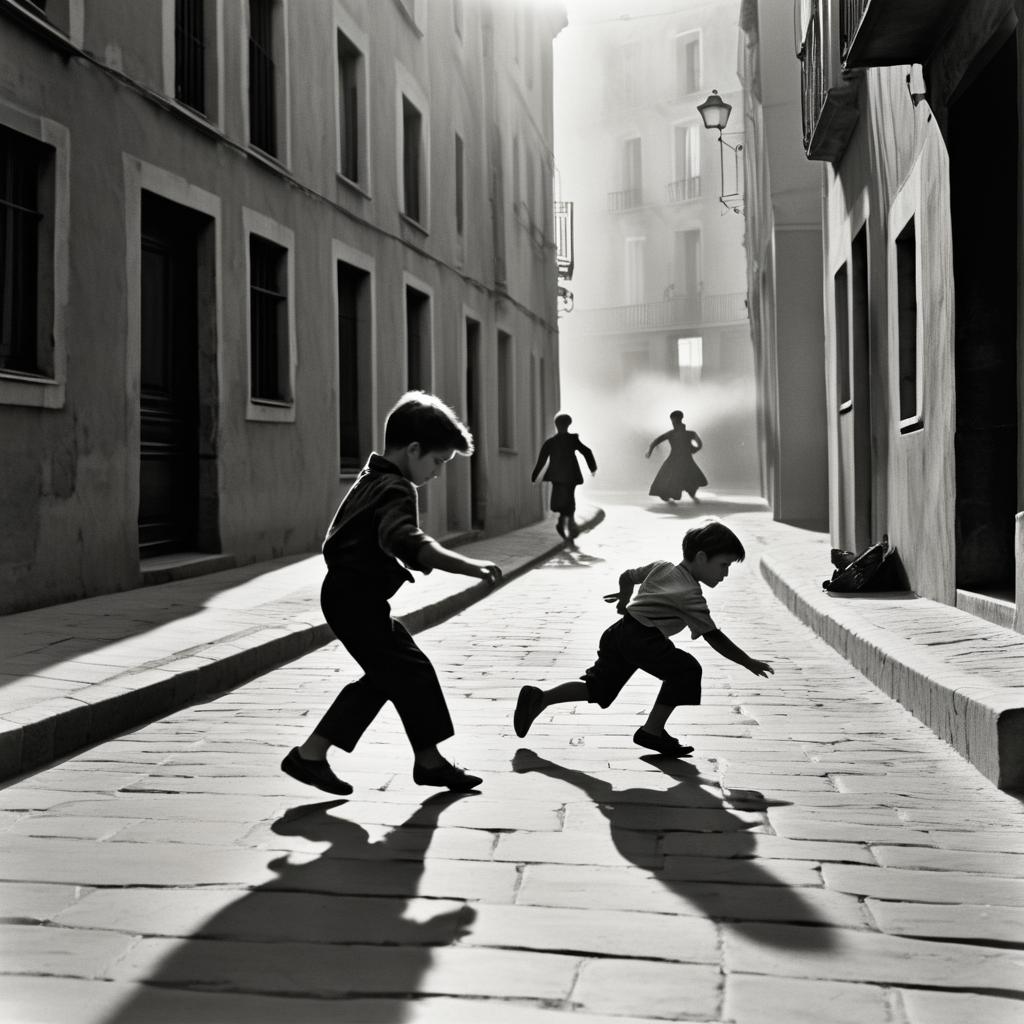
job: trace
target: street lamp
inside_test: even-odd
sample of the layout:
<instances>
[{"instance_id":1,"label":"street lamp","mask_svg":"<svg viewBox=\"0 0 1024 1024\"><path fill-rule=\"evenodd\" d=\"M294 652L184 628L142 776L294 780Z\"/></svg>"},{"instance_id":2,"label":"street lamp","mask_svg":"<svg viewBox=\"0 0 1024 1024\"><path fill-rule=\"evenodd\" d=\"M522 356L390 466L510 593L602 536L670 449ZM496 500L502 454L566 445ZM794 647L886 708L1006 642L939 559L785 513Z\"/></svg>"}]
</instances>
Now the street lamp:
<instances>
[{"instance_id":1,"label":"street lamp","mask_svg":"<svg viewBox=\"0 0 1024 1024\"><path fill-rule=\"evenodd\" d=\"M706 129L717 129L720 154L720 192L719 201L727 208L736 213L741 212L743 197L737 190L726 194L724 176L724 154L723 147L731 150L734 157L734 180L739 183L739 155L742 150L742 143L734 146L724 140L723 133L728 123L732 107L719 96L717 90L713 90L704 102L696 106Z\"/></svg>"}]
</instances>

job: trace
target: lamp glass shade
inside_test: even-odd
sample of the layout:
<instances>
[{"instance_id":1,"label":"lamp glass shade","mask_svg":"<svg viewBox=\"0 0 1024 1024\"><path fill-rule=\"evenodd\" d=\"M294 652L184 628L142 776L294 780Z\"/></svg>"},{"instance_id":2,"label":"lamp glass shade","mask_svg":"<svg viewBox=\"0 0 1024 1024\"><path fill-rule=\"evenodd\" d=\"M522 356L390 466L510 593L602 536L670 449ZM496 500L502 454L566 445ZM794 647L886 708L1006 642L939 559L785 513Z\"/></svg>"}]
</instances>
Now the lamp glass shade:
<instances>
[{"instance_id":1,"label":"lamp glass shade","mask_svg":"<svg viewBox=\"0 0 1024 1024\"><path fill-rule=\"evenodd\" d=\"M697 107L706 128L722 130L727 126L732 106L724 101L717 93L717 91L713 91L704 102Z\"/></svg>"}]
</instances>

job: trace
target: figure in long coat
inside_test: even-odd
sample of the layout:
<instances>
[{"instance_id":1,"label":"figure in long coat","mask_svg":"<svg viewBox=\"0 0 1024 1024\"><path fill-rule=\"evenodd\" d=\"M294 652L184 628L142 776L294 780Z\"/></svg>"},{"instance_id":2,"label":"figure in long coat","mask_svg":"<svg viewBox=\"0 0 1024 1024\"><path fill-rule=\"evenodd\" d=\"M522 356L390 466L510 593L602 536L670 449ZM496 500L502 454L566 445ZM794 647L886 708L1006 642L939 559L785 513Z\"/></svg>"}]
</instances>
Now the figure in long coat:
<instances>
[{"instance_id":1,"label":"figure in long coat","mask_svg":"<svg viewBox=\"0 0 1024 1024\"><path fill-rule=\"evenodd\" d=\"M688 430L685 425L683 412L676 410L670 413L672 429L654 439L649 446L645 457L649 458L656 447L666 440L670 444L670 454L657 473L650 487L649 494L667 501L677 501L683 492L687 493L694 502L699 502L695 492L708 482L704 474L696 464L693 457L704 445L696 431Z\"/></svg>"},{"instance_id":2,"label":"figure in long coat","mask_svg":"<svg viewBox=\"0 0 1024 1024\"><path fill-rule=\"evenodd\" d=\"M542 480L552 483L550 509L558 514L556 529L560 536L571 541L580 533L574 517L576 508L575 489L584 479L578 463L577 453L581 454L592 474L596 473L597 467L593 451L581 441L578 434L567 432L573 418L568 413L560 413L554 417L556 433L543 442L531 478L535 483L544 465L549 464Z\"/></svg>"}]
</instances>

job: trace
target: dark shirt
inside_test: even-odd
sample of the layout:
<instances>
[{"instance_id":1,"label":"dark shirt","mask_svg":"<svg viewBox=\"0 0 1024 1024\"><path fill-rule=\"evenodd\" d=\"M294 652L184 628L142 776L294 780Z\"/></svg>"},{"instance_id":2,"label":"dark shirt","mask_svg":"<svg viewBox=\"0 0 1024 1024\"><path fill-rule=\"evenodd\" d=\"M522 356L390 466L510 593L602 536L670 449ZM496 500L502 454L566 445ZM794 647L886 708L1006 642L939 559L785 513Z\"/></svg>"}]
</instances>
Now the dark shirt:
<instances>
[{"instance_id":1,"label":"dark shirt","mask_svg":"<svg viewBox=\"0 0 1024 1024\"><path fill-rule=\"evenodd\" d=\"M545 462L550 462L543 478L548 482L580 485L584 480L579 467L576 452L582 454L591 472L596 472L596 461L590 448L581 442L577 433L559 432L544 441L531 477L534 482Z\"/></svg>"},{"instance_id":2,"label":"dark shirt","mask_svg":"<svg viewBox=\"0 0 1024 1024\"><path fill-rule=\"evenodd\" d=\"M329 569L351 572L372 581L371 585L390 596L405 582L414 580L409 568L425 573L432 571L419 563L419 555L423 546L433 540L419 528L417 490L393 463L374 452L342 501L333 519L321 549Z\"/></svg>"}]
</instances>

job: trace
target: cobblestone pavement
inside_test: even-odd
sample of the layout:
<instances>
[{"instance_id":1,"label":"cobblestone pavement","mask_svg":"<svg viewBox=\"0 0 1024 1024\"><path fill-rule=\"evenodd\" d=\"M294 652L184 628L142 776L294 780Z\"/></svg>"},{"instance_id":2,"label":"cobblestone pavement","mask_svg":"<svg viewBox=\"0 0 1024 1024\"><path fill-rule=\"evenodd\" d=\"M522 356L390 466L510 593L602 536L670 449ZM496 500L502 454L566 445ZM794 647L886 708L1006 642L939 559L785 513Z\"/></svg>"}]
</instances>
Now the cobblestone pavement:
<instances>
[{"instance_id":1,"label":"cobblestone pavement","mask_svg":"<svg viewBox=\"0 0 1024 1024\"><path fill-rule=\"evenodd\" d=\"M610 710L569 704L542 714L525 741L513 736L510 716L519 686L567 681L586 667L613 612L601 600L624 567L675 554L693 508L611 506L597 531L444 624L418 635L446 684L459 734L442 749L486 778L479 795L436 795L412 784L409 752L395 715L387 708L356 754L333 759L357 790L349 800L325 800L278 772L280 758L308 729L355 667L335 643L227 694L88 750L0 791L0 908L3 938L0 1018L8 1024L193 1024L417 1021L498 1024L675 1020L748 1024L1020 1024L1024 1013L1024 810L794 619L769 591L756 568L757 544L709 599L720 627L751 654L772 661L777 674L762 680L721 659L699 641L681 640L705 665L703 706L677 711L669 725L697 749L692 759L673 761L643 755L630 739L658 685L638 674ZM700 508L749 526L755 514L723 502ZM770 519L758 513L758 535L771 537Z\"/></svg>"}]
</instances>

